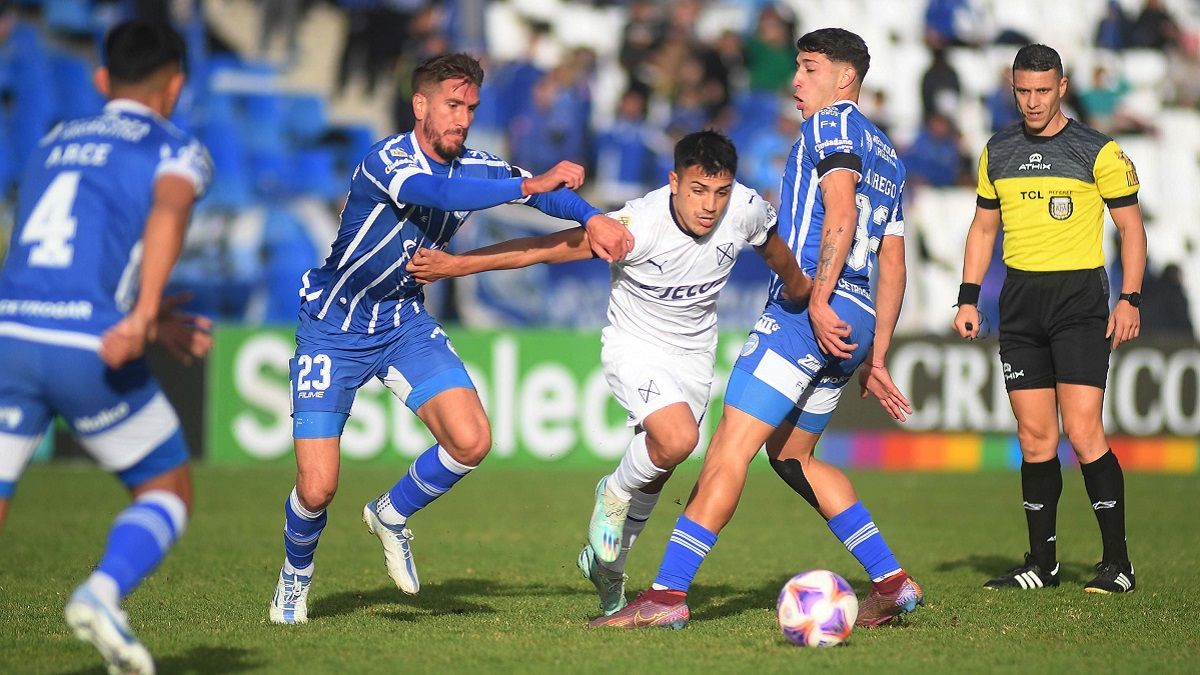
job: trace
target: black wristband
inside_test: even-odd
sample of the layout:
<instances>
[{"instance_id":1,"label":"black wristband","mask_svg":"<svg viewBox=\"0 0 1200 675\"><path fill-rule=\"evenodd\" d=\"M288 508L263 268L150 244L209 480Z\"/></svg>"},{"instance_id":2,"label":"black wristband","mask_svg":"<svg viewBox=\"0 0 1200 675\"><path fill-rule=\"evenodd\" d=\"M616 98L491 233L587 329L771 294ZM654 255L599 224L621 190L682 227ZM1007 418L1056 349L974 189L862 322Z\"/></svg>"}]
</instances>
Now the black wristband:
<instances>
[{"instance_id":1,"label":"black wristband","mask_svg":"<svg viewBox=\"0 0 1200 675\"><path fill-rule=\"evenodd\" d=\"M980 284L967 283L960 284L956 307L964 304L977 305L979 299L981 288Z\"/></svg>"}]
</instances>

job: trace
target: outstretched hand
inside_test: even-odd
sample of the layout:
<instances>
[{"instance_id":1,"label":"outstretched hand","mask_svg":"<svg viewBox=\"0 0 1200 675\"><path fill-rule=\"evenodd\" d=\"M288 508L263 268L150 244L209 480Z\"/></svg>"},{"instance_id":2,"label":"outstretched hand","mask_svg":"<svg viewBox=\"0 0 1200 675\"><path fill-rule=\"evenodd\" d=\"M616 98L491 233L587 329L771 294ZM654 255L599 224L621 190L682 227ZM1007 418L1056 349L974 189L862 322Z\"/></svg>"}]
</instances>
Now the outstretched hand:
<instances>
[{"instance_id":1,"label":"outstretched hand","mask_svg":"<svg viewBox=\"0 0 1200 675\"><path fill-rule=\"evenodd\" d=\"M540 175L524 179L521 186L525 196L549 192L564 187L574 190L579 188L583 184L585 177L585 170L581 165L568 161L561 161L548 171Z\"/></svg>"},{"instance_id":2,"label":"outstretched hand","mask_svg":"<svg viewBox=\"0 0 1200 675\"><path fill-rule=\"evenodd\" d=\"M860 369L860 397L864 399L870 394L876 397L882 406L892 418L900 422L906 421L908 415L912 414L911 403L895 385L883 362L873 363L869 358Z\"/></svg>"},{"instance_id":3,"label":"outstretched hand","mask_svg":"<svg viewBox=\"0 0 1200 675\"><path fill-rule=\"evenodd\" d=\"M165 349L176 359L186 366L190 366L195 360L205 358L213 346L212 328L214 323L207 317L182 312L177 309L190 300L191 294L181 293L164 299L153 340Z\"/></svg>"},{"instance_id":4,"label":"outstretched hand","mask_svg":"<svg viewBox=\"0 0 1200 675\"><path fill-rule=\"evenodd\" d=\"M418 283L428 284L441 279L460 276L456 271L455 263L459 257L441 250L425 248L419 248L406 266L406 270Z\"/></svg>"},{"instance_id":5,"label":"outstretched hand","mask_svg":"<svg viewBox=\"0 0 1200 675\"><path fill-rule=\"evenodd\" d=\"M632 249L634 244L634 235L619 221L603 214L598 214L591 217L586 224L587 234L592 251L598 257L610 263L623 259Z\"/></svg>"}]
</instances>

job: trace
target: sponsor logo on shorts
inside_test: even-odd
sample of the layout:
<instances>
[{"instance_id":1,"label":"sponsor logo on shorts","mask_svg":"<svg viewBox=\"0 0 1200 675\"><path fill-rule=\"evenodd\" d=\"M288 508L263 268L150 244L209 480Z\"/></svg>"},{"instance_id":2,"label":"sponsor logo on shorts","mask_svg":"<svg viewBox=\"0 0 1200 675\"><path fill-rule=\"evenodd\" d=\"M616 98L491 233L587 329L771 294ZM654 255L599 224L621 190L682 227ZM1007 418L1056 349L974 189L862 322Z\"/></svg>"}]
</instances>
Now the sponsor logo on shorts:
<instances>
[{"instance_id":1,"label":"sponsor logo on shorts","mask_svg":"<svg viewBox=\"0 0 1200 675\"><path fill-rule=\"evenodd\" d=\"M1066 220L1071 217L1073 210L1073 202L1071 196L1051 196L1049 200L1049 213L1051 217L1057 220Z\"/></svg>"},{"instance_id":2,"label":"sponsor logo on shorts","mask_svg":"<svg viewBox=\"0 0 1200 675\"><path fill-rule=\"evenodd\" d=\"M823 364L821 360L817 357L811 354L807 354L796 362L803 369L814 372L819 371Z\"/></svg>"},{"instance_id":3,"label":"sponsor logo on shorts","mask_svg":"<svg viewBox=\"0 0 1200 675\"><path fill-rule=\"evenodd\" d=\"M1003 366L1004 378L1011 381L1024 376L1025 374L1023 370L1018 371L1014 371L1010 363L1003 362Z\"/></svg>"},{"instance_id":4,"label":"sponsor logo on shorts","mask_svg":"<svg viewBox=\"0 0 1200 675\"><path fill-rule=\"evenodd\" d=\"M838 376L829 376L823 377L818 380L818 384L835 385L842 385L851 379L849 375L840 375Z\"/></svg>"},{"instance_id":5,"label":"sponsor logo on shorts","mask_svg":"<svg viewBox=\"0 0 1200 675\"><path fill-rule=\"evenodd\" d=\"M18 407L5 407L0 409L0 425L10 428L16 428L20 423L23 417L23 411Z\"/></svg>"},{"instance_id":6,"label":"sponsor logo on shorts","mask_svg":"<svg viewBox=\"0 0 1200 675\"><path fill-rule=\"evenodd\" d=\"M741 350L740 355L744 357L753 353L759 345L760 339L758 333L751 332Z\"/></svg>"},{"instance_id":7,"label":"sponsor logo on shorts","mask_svg":"<svg viewBox=\"0 0 1200 675\"><path fill-rule=\"evenodd\" d=\"M98 412L95 416L77 418L72 424L80 433L86 433L98 430L107 427L128 416L130 411L128 402L122 402L111 408Z\"/></svg>"},{"instance_id":8,"label":"sponsor logo on shorts","mask_svg":"<svg viewBox=\"0 0 1200 675\"><path fill-rule=\"evenodd\" d=\"M779 323L772 317L768 314L764 314L757 321L753 329L756 332L768 335L772 334L780 328Z\"/></svg>"}]
</instances>

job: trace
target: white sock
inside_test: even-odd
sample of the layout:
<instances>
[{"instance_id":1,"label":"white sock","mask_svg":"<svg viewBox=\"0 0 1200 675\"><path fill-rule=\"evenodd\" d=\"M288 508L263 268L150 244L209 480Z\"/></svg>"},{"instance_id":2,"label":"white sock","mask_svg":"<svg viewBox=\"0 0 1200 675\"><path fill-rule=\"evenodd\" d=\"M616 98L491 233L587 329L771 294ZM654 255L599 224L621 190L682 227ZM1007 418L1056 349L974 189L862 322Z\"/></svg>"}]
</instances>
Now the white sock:
<instances>
[{"instance_id":1,"label":"white sock","mask_svg":"<svg viewBox=\"0 0 1200 675\"><path fill-rule=\"evenodd\" d=\"M376 501L376 508L379 518L385 524L391 526L400 526L406 523L407 518L396 510L392 503L389 490L384 492Z\"/></svg>"},{"instance_id":2,"label":"white sock","mask_svg":"<svg viewBox=\"0 0 1200 675\"><path fill-rule=\"evenodd\" d=\"M647 436L646 432L641 432L633 437L617 468L608 480L606 488L615 497L623 501L629 501L633 492L644 487L669 471L655 466L649 456L646 440Z\"/></svg>"},{"instance_id":3,"label":"white sock","mask_svg":"<svg viewBox=\"0 0 1200 675\"><path fill-rule=\"evenodd\" d=\"M113 607L119 607L120 603L119 588L117 583L110 575L100 572L93 572L85 582L85 585L99 598L107 604Z\"/></svg>"},{"instance_id":4,"label":"white sock","mask_svg":"<svg viewBox=\"0 0 1200 675\"><path fill-rule=\"evenodd\" d=\"M616 574L624 572L629 551L644 529L647 521L662 492L652 493L646 493L639 489L631 493L629 512L624 525L621 548L620 552L616 560L608 564L600 563L602 567Z\"/></svg>"}]
</instances>

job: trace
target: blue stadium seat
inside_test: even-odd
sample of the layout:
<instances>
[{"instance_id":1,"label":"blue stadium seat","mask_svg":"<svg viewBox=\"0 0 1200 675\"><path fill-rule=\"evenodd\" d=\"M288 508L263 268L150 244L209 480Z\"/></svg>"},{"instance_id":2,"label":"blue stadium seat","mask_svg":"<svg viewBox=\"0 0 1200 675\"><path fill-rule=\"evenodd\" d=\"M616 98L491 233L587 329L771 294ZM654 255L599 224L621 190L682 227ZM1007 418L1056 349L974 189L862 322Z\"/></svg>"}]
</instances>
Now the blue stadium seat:
<instances>
[{"instance_id":1,"label":"blue stadium seat","mask_svg":"<svg viewBox=\"0 0 1200 675\"><path fill-rule=\"evenodd\" d=\"M285 126L285 109L283 97L276 93L247 94L243 100L244 105L242 123L244 133L243 139L251 153L262 152L273 152L280 148L286 147Z\"/></svg>"},{"instance_id":2,"label":"blue stadium seat","mask_svg":"<svg viewBox=\"0 0 1200 675\"><path fill-rule=\"evenodd\" d=\"M329 148L322 147L302 150L294 155L291 163L292 171L292 183L295 191L325 199L334 199L339 197L346 191L349 181L349 176L342 176L337 174L335 150Z\"/></svg>"},{"instance_id":3,"label":"blue stadium seat","mask_svg":"<svg viewBox=\"0 0 1200 675\"><path fill-rule=\"evenodd\" d=\"M200 132L200 138L210 151L214 166L214 179L206 202L213 208L227 208L232 209L243 208L250 205L252 200L248 163L244 147L239 137L238 129L230 120L210 120Z\"/></svg>"},{"instance_id":4,"label":"blue stadium seat","mask_svg":"<svg viewBox=\"0 0 1200 675\"><path fill-rule=\"evenodd\" d=\"M103 96L96 90L92 77L92 67L85 59L63 52L51 52L48 60L51 79L53 83L56 102L56 118L67 119L83 117L99 114L105 103Z\"/></svg>"},{"instance_id":5,"label":"blue stadium seat","mask_svg":"<svg viewBox=\"0 0 1200 675\"><path fill-rule=\"evenodd\" d=\"M314 95L297 95L286 98L287 115L286 124L288 135L293 142L299 144L306 144L316 141L326 130L328 125L326 117L325 102L321 97Z\"/></svg>"},{"instance_id":6,"label":"blue stadium seat","mask_svg":"<svg viewBox=\"0 0 1200 675\"><path fill-rule=\"evenodd\" d=\"M43 17L46 24L51 30L74 35L89 35L94 33L97 27L91 0L54 0L43 5Z\"/></svg>"}]
</instances>

